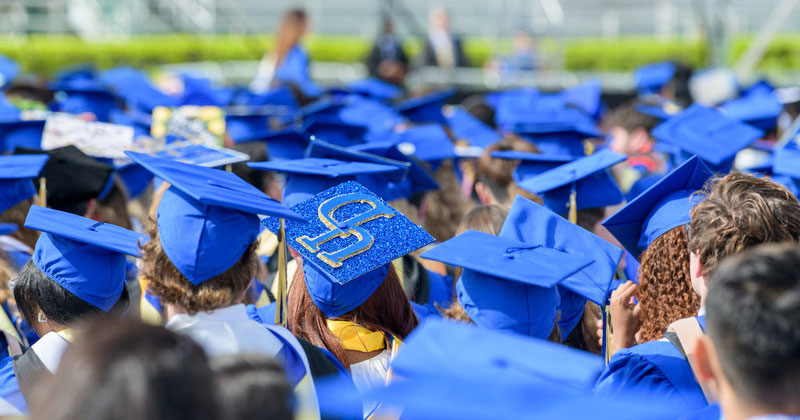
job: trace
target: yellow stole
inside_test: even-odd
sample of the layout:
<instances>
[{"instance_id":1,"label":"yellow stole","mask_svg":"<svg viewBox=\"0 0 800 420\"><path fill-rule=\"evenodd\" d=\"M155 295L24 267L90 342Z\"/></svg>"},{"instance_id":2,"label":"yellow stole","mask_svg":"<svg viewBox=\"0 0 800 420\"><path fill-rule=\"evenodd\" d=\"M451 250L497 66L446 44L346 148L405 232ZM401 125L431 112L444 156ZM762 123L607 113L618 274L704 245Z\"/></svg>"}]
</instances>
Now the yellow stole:
<instances>
[{"instance_id":1,"label":"yellow stole","mask_svg":"<svg viewBox=\"0 0 800 420\"><path fill-rule=\"evenodd\" d=\"M334 320L329 319L327 322L328 329L335 335L342 345L345 350L357 351L367 353L385 349L386 348L385 335L382 331L373 331L352 321Z\"/></svg>"}]
</instances>

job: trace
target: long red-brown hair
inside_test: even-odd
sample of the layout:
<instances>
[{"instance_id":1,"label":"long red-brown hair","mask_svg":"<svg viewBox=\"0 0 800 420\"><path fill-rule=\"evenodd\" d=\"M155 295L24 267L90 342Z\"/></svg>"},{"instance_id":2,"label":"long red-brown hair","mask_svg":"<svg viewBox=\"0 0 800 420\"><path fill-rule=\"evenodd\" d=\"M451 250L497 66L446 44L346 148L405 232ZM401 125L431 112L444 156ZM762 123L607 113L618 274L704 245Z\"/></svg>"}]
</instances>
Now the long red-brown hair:
<instances>
[{"instance_id":1,"label":"long red-brown hair","mask_svg":"<svg viewBox=\"0 0 800 420\"><path fill-rule=\"evenodd\" d=\"M351 321L374 331L381 331L386 334L387 348L389 348L392 335L404 340L419 323L403 290L393 266L384 280L367 300L355 309L334 319ZM327 317L312 301L305 282L301 258L288 293L288 327L293 334L329 351L348 369L350 365L344 349L338 339L327 327Z\"/></svg>"}]
</instances>

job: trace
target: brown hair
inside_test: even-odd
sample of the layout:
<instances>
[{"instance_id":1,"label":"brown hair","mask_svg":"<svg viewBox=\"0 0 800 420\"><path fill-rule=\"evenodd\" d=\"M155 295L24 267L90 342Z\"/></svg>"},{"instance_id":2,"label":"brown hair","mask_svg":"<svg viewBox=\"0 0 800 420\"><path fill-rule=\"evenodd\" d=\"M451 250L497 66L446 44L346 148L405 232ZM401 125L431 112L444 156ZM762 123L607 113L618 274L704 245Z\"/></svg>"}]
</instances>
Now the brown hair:
<instances>
[{"instance_id":1,"label":"brown hair","mask_svg":"<svg viewBox=\"0 0 800 420\"><path fill-rule=\"evenodd\" d=\"M649 132L659 124L659 120L655 117L635 110L637 105L650 105L659 106L655 101L642 100L637 98L624 103L609 113L605 124L608 128L615 127L621 127L630 133L639 127Z\"/></svg>"},{"instance_id":2,"label":"brown hair","mask_svg":"<svg viewBox=\"0 0 800 420\"><path fill-rule=\"evenodd\" d=\"M788 189L765 178L761 178L734 172L723 177L710 180L703 189L707 197L692 210L689 235L689 250L696 251L702 266L702 273L707 282L718 265L724 258L760 244L789 241L797 242L800 237L800 202Z\"/></svg>"},{"instance_id":3,"label":"brown hair","mask_svg":"<svg viewBox=\"0 0 800 420\"><path fill-rule=\"evenodd\" d=\"M457 229L456 234L461 234L468 230L476 230L494 235L498 235L508 214L508 210L498 205L482 205L475 207L466 214L462 219Z\"/></svg>"},{"instance_id":4,"label":"brown hair","mask_svg":"<svg viewBox=\"0 0 800 420\"><path fill-rule=\"evenodd\" d=\"M292 48L300 42L306 22L306 14L304 10L300 8L294 8L287 11L282 20L277 32L274 54L276 66L281 64Z\"/></svg>"},{"instance_id":5,"label":"brown hair","mask_svg":"<svg viewBox=\"0 0 800 420\"><path fill-rule=\"evenodd\" d=\"M651 341L660 339L670 324L676 320L694 316L700 308L699 298L692 288L689 265L689 255L685 227L681 225L670 230L653 241L641 256L641 265L639 269L639 289L637 294L642 316L640 333L641 341Z\"/></svg>"},{"instance_id":6,"label":"brown hair","mask_svg":"<svg viewBox=\"0 0 800 420\"><path fill-rule=\"evenodd\" d=\"M39 231L34 230L23 227L29 211L34 202L33 198L29 198L18 203L4 211L0 216L0 223L12 223L17 225L20 228L9 236L11 236L33 249L39 236Z\"/></svg>"},{"instance_id":7,"label":"brown hair","mask_svg":"<svg viewBox=\"0 0 800 420\"><path fill-rule=\"evenodd\" d=\"M437 242L443 242L455 236L457 225L469 208L469 201L462 195L459 182L456 177L452 159L443 162L435 172L433 177L440 186L438 190L427 192L424 199L424 215L423 228L433 236Z\"/></svg>"},{"instance_id":8,"label":"brown hair","mask_svg":"<svg viewBox=\"0 0 800 420\"><path fill-rule=\"evenodd\" d=\"M127 191L125 187L119 179L115 177L112 188L104 200L98 201L97 212L101 221L119 226L128 229L132 229L130 214L128 210L127 204L129 200Z\"/></svg>"},{"instance_id":9,"label":"brown hair","mask_svg":"<svg viewBox=\"0 0 800 420\"><path fill-rule=\"evenodd\" d=\"M518 160L514 160L492 157L490 153L498 151L513 151L533 153L541 153L534 143L525 140L513 134L509 134L501 140L491 145L484 150L478 160L478 180L487 186L498 201L504 203L513 198L511 188L514 184L512 174L520 162ZM512 192L519 193L524 190L517 189Z\"/></svg>"},{"instance_id":10,"label":"brown hair","mask_svg":"<svg viewBox=\"0 0 800 420\"><path fill-rule=\"evenodd\" d=\"M403 340L418 325L418 321L403 290L393 265L384 280L366 301L350 312L335 318L354 322L374 331L380 331L386 333L387 349L390 345L391 334ZM288 296L288 327L293 334L329 351L346 367L350 365L344 349L338 339L327 327L327 317L312 301L305 282L301 259L300 259L291 284Z\"/></svg>"},{"instance_id":11,"label":"brown hair","mask_svg":"<svg viewBox=\"0 0 800 420\"><path fill-rule=\"evenodd\" d=\"M258 258L256 251L258 244L258 240L251 244L238 261L225 272L197 285L192 284L174 265L169 259L161 246L156 225L152 223L148 229L151 240L142 246L142 276L149 280L148 289L160 299L163 304L178 304L190 314L218 309L241 302L257 270Z\"/></svg>"}]
</instances>

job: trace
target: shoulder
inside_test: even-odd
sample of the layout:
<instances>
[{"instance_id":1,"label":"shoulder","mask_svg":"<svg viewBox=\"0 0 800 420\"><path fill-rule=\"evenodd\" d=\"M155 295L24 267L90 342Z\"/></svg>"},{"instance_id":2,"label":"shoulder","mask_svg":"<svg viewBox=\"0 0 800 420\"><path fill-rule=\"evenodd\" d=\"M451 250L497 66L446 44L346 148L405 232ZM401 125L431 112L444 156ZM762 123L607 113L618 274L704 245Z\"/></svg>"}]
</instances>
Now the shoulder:
<instances>
[{"instance_id":1,"label":"shoulder","mask_svg":"<svg viewBox=\"0 0 800 420\"><path fill-rule=\"evenodd\" d=\"M0 360L0 398L2 398L8 402L17 409L24 413L28 411L27 406L23 397L21 391L14 369L13 362L13 358L9 356Z\"/></svg>"},{"instance_id":2,"label":"shoulder","mask_svg":"<svg viewBox=\"0 0 800 420\"><path fill-rule=\"evenodd\" d=\"M248 317L252 320L265 325L273 325L275 314L276 304L277 303L273 302L269 304L261 307L257 307L251 304L246 306Z\"/></svg>"},{"instance_id":3,"label":"shoulder","mask_svg":"<svg viewBox=\"0 0 800 420\"><path fill-rule=\"evenodd\" d=\"M707 403L690 367L677 348L669 342L659 340L638 345L631 348L622 350L613 356L611 360L602 373L596 385L595 392L601 395L614 395L635 393L646 396L656 396L666 398L674 398L683 402L690 409L704 407Z\"/></svg>"}]
</instances>

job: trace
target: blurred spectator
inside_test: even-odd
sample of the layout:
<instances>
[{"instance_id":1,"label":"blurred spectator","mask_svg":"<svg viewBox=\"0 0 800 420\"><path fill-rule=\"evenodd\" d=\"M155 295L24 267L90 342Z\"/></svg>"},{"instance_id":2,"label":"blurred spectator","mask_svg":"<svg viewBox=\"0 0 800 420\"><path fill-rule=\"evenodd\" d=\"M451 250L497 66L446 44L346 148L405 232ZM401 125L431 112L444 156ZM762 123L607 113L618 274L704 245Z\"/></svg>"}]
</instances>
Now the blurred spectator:
<instances>
[{"instance_id":1,"label":"blurred spectator","mask_svg":"<svg viewBox=\"0 0 800 420\"><path fill-rule=\"evenodd\" d=\"M374 44L366 60L366 64L370 75L394 84L398 85L402 84L408 69L408 58L403 50L401 41L396 37L393 27L393 23L390 18L385 17L382 24L382 30L378 38Z\"/></svg>"},{"instance_id":2,"label":"blurred spectator","mask_svg":"<svg viewBox=\"0 0 800 420\"><path fill-rule=\"evenodd\" d=\"M461 39L450 32L449 23L449 18L446 11L442 8L434 8L429 15L429 33L425 43L425 47L422 53L422 66L434 66L442 68L466 67L468 64L461 45Z\"/></svg>"},{"instance_id":3,"label":"blurred spectator","mask_svg":"<svg viewBox=\"0 0 800 420\"><path fill-rule=\"evenodd\" d=\"M228 419L233 420L257 419L286 420L292 420L292 389L284 373L282 366L275 360L266 356L257 354L224 355L211 360L211 364L219 387L221 404Z\"/></svg>"},{"instance_id":4,"label":"blurred spectator","mask_svg":"<svg viewBox=\"0 0 800 420\"><path fill-rule=\"evenodd\" d=\"M322 91L311 79L308 72L309 60L308 53L301 47L300 42L307 32L308 28L307 16L304 10L299 8L289 10L284 16L275 38L274 49L263 57L259 65L255 79L251 83L250 87L253 91L261 93L278 84L284 83L293 85L300 89L305 96L318 96Z\"/></svg>"},{"instance_id":5,"label":"blurred spectator","mask_svg":"<svg viewBox=\"0 0 800 420\"><path fill-rule=\"evenodd\" d=\"M512 47L512 51L509 55L500 57L489 63L489 70L493 71L502 76L516 73L522 71L530 71L539 69L541 66L541 60L536 47L536 41L532 35L527 31L520 29L515 32Z\"/></svg>"}]
</instances>

